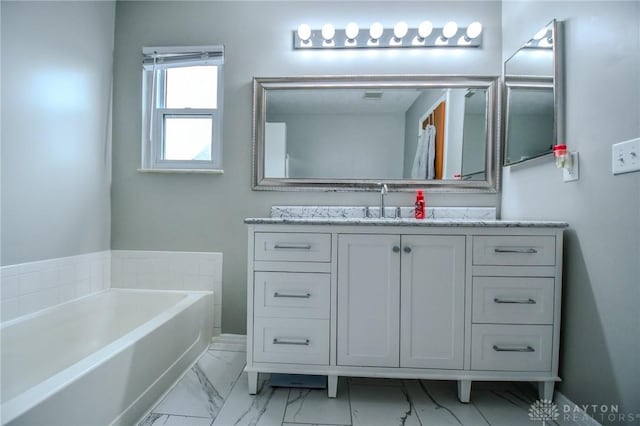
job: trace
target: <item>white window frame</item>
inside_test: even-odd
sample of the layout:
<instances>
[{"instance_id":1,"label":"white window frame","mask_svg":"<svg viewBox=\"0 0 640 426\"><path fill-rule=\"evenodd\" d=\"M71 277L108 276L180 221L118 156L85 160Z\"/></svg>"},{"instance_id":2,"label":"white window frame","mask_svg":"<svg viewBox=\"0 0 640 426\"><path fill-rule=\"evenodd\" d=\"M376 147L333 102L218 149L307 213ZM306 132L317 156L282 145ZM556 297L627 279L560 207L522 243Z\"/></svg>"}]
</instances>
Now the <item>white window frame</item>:
<instances>
[{"instance_id":1,"label":"white window frame","mask_svg":"<svg viewBox=\"0 0 640 426\"><path fill-rule=\"evenodd\" d=\"M224 46L185 46L183 47L143 47L143 78L142 127L142 166L140 171L154 171L222 173L222 127ZM217 65L217 108L213 109L195 108L165 108L166 69L172 67L196 66L199 65ZM164 134L164 127L165 117L210 117L212 122L211 149L211 160L163 160Z\"/></svg>"}]
</instances>

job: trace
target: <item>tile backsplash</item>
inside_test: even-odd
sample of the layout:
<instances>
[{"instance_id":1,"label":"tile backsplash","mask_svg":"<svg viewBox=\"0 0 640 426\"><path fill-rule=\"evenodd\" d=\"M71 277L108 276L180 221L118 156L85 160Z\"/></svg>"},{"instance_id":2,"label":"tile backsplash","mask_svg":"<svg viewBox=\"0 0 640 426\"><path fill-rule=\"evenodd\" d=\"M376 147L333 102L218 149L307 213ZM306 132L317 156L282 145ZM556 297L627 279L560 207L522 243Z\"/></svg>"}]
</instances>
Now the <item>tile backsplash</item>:
<instances>
[{"instance_id":1,"label":"tile backsplash","mask_svg":"<svg viewBox=\"0 0 640 426\"><path fill-rule=\"evenodd\" d=\"M214 291L214 334L219 335L221 330L222 278L223 253L205 252L145 251L135 250L112 250L1 267L0 294L1 302L0 313L1 321L5 321L110 288L127 288L140 289Z\"/></svg>"},{"instance_id":2,"label":"tile backsplash","mask_svg":"<svg viewBox=\"0 0 640 426\"><path fill-rule=\"evenodd\" d=\"M1 301L1 321L5 321L81 297L109 288L110 278L110 250L79 255L0 267L1 285L0 297Z\"/></svg>"},{"instance_id":3,"label":"tile backsplash","mask_svg":"<svg viewBox=\"0 0 640 426\"><path fill-rule=\"evenodd\" d=\"M181 290L214 291L214 334L221 334L222 275L223 254L214 252L143 251L139 250L112 250L112 264L111 287L116 288L129 288L163 290Z\"/></svg>"}]
</instances>

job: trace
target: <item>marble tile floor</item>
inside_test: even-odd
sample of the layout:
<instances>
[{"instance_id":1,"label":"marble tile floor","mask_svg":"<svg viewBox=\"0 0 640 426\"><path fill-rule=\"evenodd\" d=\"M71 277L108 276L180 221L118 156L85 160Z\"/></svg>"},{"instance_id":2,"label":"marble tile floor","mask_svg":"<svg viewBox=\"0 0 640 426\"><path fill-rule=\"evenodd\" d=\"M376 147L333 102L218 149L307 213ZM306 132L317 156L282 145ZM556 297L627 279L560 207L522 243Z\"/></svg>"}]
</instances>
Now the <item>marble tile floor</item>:
<instances>
[{"instance_id":1,"label":"marble tile floor","mask_svg":"<svg viewBox=\"0 0 640 426\"><path fill-rule=\"evenodd\" d=\"M471 403L463 404L457 401L456 381L395 380L391 379L339 378L338 397L334 399L326 398L326 390L269 387L268 375L260 375L259 392L254 397L248 394L247 377L243 370L246 358L244 336L222 335L216 339L195 364L137 426L324 426L333 425L374 426L483 425L510 426L543 424L529 419L529 406L537 399L534 390L525 384L495 383L473 383ZM547 421L545 425L570 425L560 417L557 421Z\"/></svg>"}]
</instances>

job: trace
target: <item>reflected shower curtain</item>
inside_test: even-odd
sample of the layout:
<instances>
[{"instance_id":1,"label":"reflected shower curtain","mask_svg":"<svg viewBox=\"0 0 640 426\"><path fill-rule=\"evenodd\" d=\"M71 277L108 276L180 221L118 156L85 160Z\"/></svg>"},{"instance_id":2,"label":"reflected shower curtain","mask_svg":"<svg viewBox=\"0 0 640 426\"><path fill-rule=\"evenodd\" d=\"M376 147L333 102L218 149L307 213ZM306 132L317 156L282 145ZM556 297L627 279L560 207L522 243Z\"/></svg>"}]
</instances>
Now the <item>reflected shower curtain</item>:
<instances>
[{"instance_id":1,"label":"reflected shower curtain","mask_svg":"<svg viewBox=\"0 0 640 426\"><path fill-rule=\"evenodd\" d=\"M435 158L435 136L436 130L435 126L429 124L425 128L421 135L418 136L418 141L412 169L411 178L416 179L434 179L435 173L435 166L434 162Z\"/></svg>"}]
</instances>

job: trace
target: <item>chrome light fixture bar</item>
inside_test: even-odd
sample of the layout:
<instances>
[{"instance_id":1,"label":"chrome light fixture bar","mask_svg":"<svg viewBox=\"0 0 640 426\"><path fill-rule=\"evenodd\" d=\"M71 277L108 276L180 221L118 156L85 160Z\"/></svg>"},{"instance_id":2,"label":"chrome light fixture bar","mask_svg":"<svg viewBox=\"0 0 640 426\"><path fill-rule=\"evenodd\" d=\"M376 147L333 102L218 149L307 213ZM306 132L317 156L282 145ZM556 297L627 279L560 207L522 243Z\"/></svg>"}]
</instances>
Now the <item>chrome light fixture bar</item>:
<instances>
[{"instance_id":1,"label":"chrome light fixture bar","mask_svg":"<svg viewBox=\"0 0 640 426\"><path fill-rule=\"evenodd\" d=\"M374 22L367 28L360 28L356 23L351 22L343 29L338 29L328 23L323 25L321 29L312 29L308 24L301 24L293 33L293 49L343 49L366 48L412 48L455 47L481 47L483 27L479 22L474 22L465 27L458 27L457 22L451 21L442 27L434 28L431 22L427 21L421 22L418 27L410 28L406 22L400 21L391 28L384 28L380 22Z\"/></svg>"}]
</instances>

